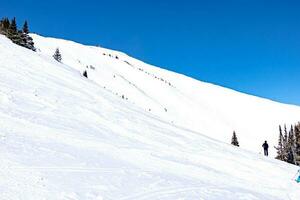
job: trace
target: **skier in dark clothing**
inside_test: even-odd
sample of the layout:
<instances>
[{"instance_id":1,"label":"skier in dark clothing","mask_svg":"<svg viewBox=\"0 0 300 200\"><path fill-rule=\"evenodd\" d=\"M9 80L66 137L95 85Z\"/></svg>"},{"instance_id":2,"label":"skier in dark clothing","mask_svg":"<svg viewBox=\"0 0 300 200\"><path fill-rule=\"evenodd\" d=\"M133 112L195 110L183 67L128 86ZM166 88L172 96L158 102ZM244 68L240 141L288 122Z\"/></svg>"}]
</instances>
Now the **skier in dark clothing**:
<instances>
[{"instance_id":1,"label":"skier in dark clothing","mask_svg":"<svg viewBox=\"0 0 300 200\"><path fill-rule=\"evenodd\" d=\"M269 146L267 142L268 141L265 141L262 146L264 149L264 155L267 156L268 156L268 150Z\"/></svg>"}]
</instances>

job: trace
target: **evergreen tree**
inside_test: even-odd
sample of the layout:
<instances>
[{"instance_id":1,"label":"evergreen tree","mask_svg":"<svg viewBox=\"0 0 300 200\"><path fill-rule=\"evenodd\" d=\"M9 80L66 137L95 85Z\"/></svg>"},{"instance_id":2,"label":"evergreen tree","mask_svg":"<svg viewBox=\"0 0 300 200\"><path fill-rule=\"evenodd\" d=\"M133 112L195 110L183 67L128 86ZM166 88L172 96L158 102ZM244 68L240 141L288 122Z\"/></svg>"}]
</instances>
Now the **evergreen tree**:
<instances>
[{"instance_id":1,"label":"evergreen tree","mask_svg":"<svg viewBox=\"0 0 300 200\"><path fill-rule=\"evenodd\" d=\"M22 42L21 43L22 38L21 40L21 35L19 31L18 33L16 20L15 16L11 21L8 31L7 36L13 43L20 45Z\"/></svg>"},{"instance_id":2,"label":"evergreen tree","mask_svg":"<svg viewBox=\"0 0 300 200\"><path fill-rule=\"evenodd\" d=\"M295 145L295 137L294 128L292 124L291 126L288 137L288 143L289 147L293 148L294 151Z\"/></svg>"},{"instance_id":3,"label":"evergreen tree","mask_svg":"<svg viewBox=\"0 0 300 200\"><path fill-rule=\"evenodd\" d=\"M86 69L83 73L83 76L87 78L88 78L87 72Z\"/></svg>"},{"instance_id":4,"label":"evergreen tree","mask_svg":"<svg viewBox=\"0 0 300 200\"><path fill-rule=\"evenodd\" d=\"M282 144L283 142L283 153L284 161L287 161L288 159L288 151L289 153L288 144L288 134L286 126L286 123L284 126L283 140Z\"/></svg>"},{"instance_id":5,"label":"evergreen tree","mask_svg":"<svg viewBox=\"0 0 300 200\"><path fill-rule=\"evenodd\" d=\"M298 165L300 164L300 121L298 124L294 126L294 130L295 142L295 151L294 149L295 157L295 164Z\"/></svg>"},{"instance_id":6,"label":"evergreen tree","mask_svg":"<svg viewBox=\"0 0 300 200\"><path fill-rule=\"evenodd\" d=\"M62 57L60 52L59 49L60 48L56 48L55 52L53 56L53 57L56 61L61 62L62 61Z\"/></svg>"},{"instance_id":7,"label":"evergreen tree","mask_svg":"<svg viewBox=\"0 0 300 200\"><path fill-rule=\"evenodd\" d=\"M26 33L25 35L22 31L18 31L19 36L20 38L18 46L19 45L25 47L27 43Z\"/></svg>"},{"instance_id":8,"label":"evergreen tree","mask_svg":"<svg viewBox=\"0 0 300 200\"><path fill-rule=\"evenodd\" d=\"M288 139L286 148L287 150L287 162L293 164L295 164L294 155L294 148L295 144L294 133L293 127L292 125L288 135Z\"/></svg>"},{"instance_id":9,"label":"evergreen tree","mask_svg":"<svg viewBox=\"0 0 300 200\"><path fill-rule=\"evenodd\" d=\"M35 49L34 44L32 37L31 37L27 34L25 34L26 45L23 47L25 47L34 51L36 51L36 47Z\"/></svg>"},{"instance_id":10,"label":"evergreen tree","mask_svg":"<svg viewBox=\"0 0 300 200\"><path fill-rule=\"evenodd\" d=\"M0 33L6 35L7 35L9 27L10 27L10 22L8 18L3 18L0 22Z\"/></svg>"},{"instance_id":11,"label":"evergreen tree","mask_svg":"<svg viewBox=\"0 0 300 200\"><path fill-rule=\"evenodd\" d=\"M286 126L286 123L284 126L284 142L287 143L288 138L288 134Z\"/></svg>"},{"instance_id":12,"label":"evergreen tree","mask_svg":"<svg viewBox=\"0 0 300 200\"><path fill-rule=\"evenodd\" d=\"M14 43L21 46L25 47L34 51L36 50L34 46L34 43L32 38L28 35L29 31L29 29L27 21L24 23L22 31L17 29L16 17L15 19L14 17L11 21L11 23L8 18L3 18L0 22L0 33L4 34L5 35Z\"/></svg>"},{"instance_id":13,"label":"evergreen tree","mask_svg":"<svg viewBox=\"0 0 300 200\"><path fill-rule=\"evenodd\" d=\"M14 17L11 21L9 28L9 31L15 33L17 33L17 27L16 18Z\"/></svg>"},{"instance_id":14,"label":"evergreen tree","mask_svg":"<svg viewBox=\"0 0 300 200\"><path fill-rule=\"evenodd\" d=\"M29 29L27 21L25 21L22 29L23 33L28 34L29 34Z\"/></svg>"},{"instance_id":15,"label":"evergreen tree","mask_svg":"<svg viewBox=\"0 0 300 200\"><path fill-rule=\"evenodd\" d=\"M288 133L287 131L286 124L284 127L284 133L282 134L281 126L279 126L279 137L278 146L276 147L277 153L276 159L282 160L289 163L299 165L300 163L300 122L294 126L292 124Z\"/></svg>"},{"instance_id":16,"label":"evergreen tree","mask_svg":"<svg viewBox=\"0 0 300 200\"><path fill-rule=\"evenodd\" d=\"M4 29L8 30L10 26L10 22L8 18L3 18L1 21L2 24Z\"/></svg>"},{"instance_id":17,"label":"evergreen tree","mask_svg":"<svg viewBox=\"0 0 300 200\"><path fill-rule=\"evenodd\" d=\"M36 48L34 47L34 43L32 38L30 37L29 32L29 27L27 21L25 21L22 29L22 42L21 46L25 47L34 51L36 51Z\"/></svg>"},{"instance_id":18,"label":"evergreen tree","mask_svg":"<svg viewBox=\"0 0 300 200\"><path fill-rule=\"evenodd\" d=\"M278 146L274 148L277 150L277 154L276 159L284 161L283 146L283 136L281 127L279 124L279 133Z\"/></svg>"},{"instance_id":19,"label":"evergreen tree","mask_svg":"<svg viewBox=\"0 0 300 200\"><path fill-rule=\"evenodd\" d=\"M4 27L3 22L4 24L3 20L4 19L1 19L0 24L0 34L4 34L4 28L3 25Z\"/></svg>"},{"instance_id":20,"label":"evergreen tree","mask_svg":"<svg viewBox=\"0 0 300 200\"><path fill-rule=\"evenodd\" d=\"M239 146L239 144L235 131L233 131L233 136L232 137L231 144L235 146Z\"/></svg>"}]
</instances>

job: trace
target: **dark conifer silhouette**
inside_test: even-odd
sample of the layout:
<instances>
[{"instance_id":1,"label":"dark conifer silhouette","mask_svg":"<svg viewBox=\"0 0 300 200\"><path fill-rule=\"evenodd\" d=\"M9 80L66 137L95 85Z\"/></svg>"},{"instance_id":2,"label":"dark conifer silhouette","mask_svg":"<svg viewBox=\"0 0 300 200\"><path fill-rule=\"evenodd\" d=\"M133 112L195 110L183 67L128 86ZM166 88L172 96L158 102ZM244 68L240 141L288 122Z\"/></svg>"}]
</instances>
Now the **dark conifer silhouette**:
<instances>
[{"instance_id":1,"label":"dark conifer silhouette","mask_svg":"<svg viewBox=\"0 0 300 200\"><path fill-rule=\"evenodd\" d=\"M0 22L0 33L6 35L8 34L8 31L10 26L10 22L8 18L3 18Z\"/></svg>"},{"instance_id":2,"label":"dark conifer silhouette","mask_svg":"<svg viewBox=\"0 0 300 200\"><path fill-rule=\"evenodd\" d=\"M17 25L16 18L12 18L11 23L8 18L3 18L0 22L0 33L5 35L6 36L14 43L21 46L32 50L34 51L37 49L35 49L33 40L29 35L29 29L27 21L26 20L24 24L22 30L18 30Z\"/></svg>"},{"instance_id":3,"label":"dark conifer silhouette","mask_svg":"<svg viewBox=\"0 0 300 200\"><path fill-rule=\"evenodd\" d=\"M61 62L62 60L62 56L59 50L59 48L56 48L55 52L53 56L53 57L56 61Z\"/></svg>"},{"instance_id":4,"label":"dark conifer silhouette","mask_svg":"<svg viewBox=\"0 0 300 200\"><path fill-rule=\"evenodd\" d=\"M16 18L14 17L11 21L7 34L7 37L14 43L20 45L21 43L21 34L18 32L17 27Z\"/></svg>"},{"instance_id":5,"label":"dark conifer silhouette","mask_svg":"<svg viewBox=\"0 0 300 200\"><path fill-rule=\"evenodd\" d=\"M87 78L88 78L87 72L86 69L83 73L83 76Z\"/></svg>"},{"instance_id":6,"label":"dark conifer silhouette","mask_svg":"<svg viewBox=\"0 0 300 200\"><path fill-rule=\"evenodd\" d=\"M288 135L287 148L287 162L293 164L295 164L294 155L295 146L294 131L293 127L292 125Z\"/></svg>"},{"instance_id":7,"label":"dark conifer silhouette","mask_svg":"<svg viewBox=\"0 0 300 200\"><path fill-rule=\"evenodd\" d=\"M22 29L23 33L28 34L29 34L29 29L27 21L25 21Z\"/></svg>"},{"instance_id":8,"label":"dark conifer silhouette","mask_svg":"<svg viewBox=\"0 0 300 200\"><path fill-rule=\"evenodd\" d=\"M278 146L274 148L277 150L277 154L276 159L284 161L283 146L283 136L281 127L279 124L279 133Z\"/></svg>"},{"instance_id":9,"label":"dark conifer silhouette","mask_svg":"<svg viewBox=\"0 0 300 200\"><path fill-rule=\"evenodd\" d=\"M292 125L288 133L287 131L286 124L284 127L284 133L282 133L281 126L279 126L279 137L278 144L279 145L274 148L277 150L277 154L276 159L277 159L293 164L299 165L300 163L300 123L299 123L294 126Z\"/></svg>"},{"instance_id":10,"label":"dark conifer silhouette","mask_svg":"<svg viewBox=\"0 0 300 200\"><path fill-rule=\"evenodd\" d=\"M14 17L11 21L9 28L9 31L12 32L16 33L17 31L17 27L16 18Z\"/></svg>"},{"instance_id":11,"label":"dark conifer silhouette","mask_svg":"<svg viewBox=\"0 0 300 200\"><path fill-rule=\"evenodd\" d=\"M233 136L232 137L231 144L235 146L239 146L239 144L235 131L233 131Z\"/></svg>"},{"instance_id":12,"label":"dark conifer silhouette","mask_svg":"<svg viewBox=\"0 0 300 200\"><path fill-rule=\"evenodd\" d=\"M298 123L298 124L294 126L294 137L295 141L293 142L295 142L294 147L295 148L294 153L294 157L295 163L296 165L300 165L300 123Z\"/></svg>"},{"instance_id":13,"label":"dark conifer silhouette","mask_svg":"<svg viewBox=\"0 0 300 200\"><path fill-rule=\"evenodd\" d=\"M34 51L37 49L34 47L34 43L32 38L30 37L29 32L29 27L27 21L25 21L22 29L22 39L24 40L22 40L24 44L20 46L23 46Z\"/></svg>"}]
</instances>

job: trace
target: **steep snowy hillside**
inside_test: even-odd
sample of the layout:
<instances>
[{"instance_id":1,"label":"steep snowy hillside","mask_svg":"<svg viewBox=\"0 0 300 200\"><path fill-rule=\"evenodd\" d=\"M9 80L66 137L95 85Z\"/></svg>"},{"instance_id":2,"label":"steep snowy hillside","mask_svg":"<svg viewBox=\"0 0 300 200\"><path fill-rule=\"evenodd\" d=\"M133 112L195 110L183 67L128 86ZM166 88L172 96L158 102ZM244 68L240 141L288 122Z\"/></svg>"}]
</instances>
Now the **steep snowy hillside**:
<instances>
[{"instance_id":1,"label":"steep snowy hillside","mask_svg":"<svg viewBox=\"0 0 300 200\"><path fill-rule=\"evenodd\" d=\"M164 70L144 63L128 56L122 53L102 48L87 46L69 41L32 35L39 53L49 58L53 55L56 48L60 49L63 59L63 63L81 72L87 70L89 78L111 93L121 97L123 95L127 103L131 103L136 105L142 109L170 123L190 129L204 134L210 137L229 143L234 129L237 132L240 143L242 147L255 152L260 152L263 141L268 140L271 147L277 145L278 125L286 123L289 125L297 122L300 118L300 108L295 106L281 104L268 100L248 95L224 88L192 79L182 75ZM273 147L270 153L275 154Z\"/></svg>"},{"instance_id":2,"label":"steep snowy hillside","mask_svg":"<svg viewBox=\"0 0 300 200\"><path fill-rule=\"evenodd\" d=\"M268 116L279 121L293 120L299 111L297 107L284 105L245 95L194 80L144 64L123 54L95 47L87 47L71 42L34 36L35 41L41 52L34 52L12 44L5 36L0 35L0 165L0 199L6 200L15 199L56 199L139 200L153 199L168 200L234 200L238 199L257 200L298 200L300 196L300 187L292 179L297 169L296 167L210 138L202 134L207 134L220 139L231 136L231 128L237 128L245 138L253 122L244 120L264 120L262 130L272 129L270 119L264 117ZM63 65L57 62L50 56L56 47L60 47L63 57ZM84 70L86 65L94 65L88 69L89 79L84 78L78 71ZM282 119L277 118L276 113L282 114ZM246 145L246 139L242 139L242 145ZM125 99L120 98L124 93ZM251 116L254 112L258 116ZM117 55L118 59L111 57Z\"/></svg>"}]
</instances>

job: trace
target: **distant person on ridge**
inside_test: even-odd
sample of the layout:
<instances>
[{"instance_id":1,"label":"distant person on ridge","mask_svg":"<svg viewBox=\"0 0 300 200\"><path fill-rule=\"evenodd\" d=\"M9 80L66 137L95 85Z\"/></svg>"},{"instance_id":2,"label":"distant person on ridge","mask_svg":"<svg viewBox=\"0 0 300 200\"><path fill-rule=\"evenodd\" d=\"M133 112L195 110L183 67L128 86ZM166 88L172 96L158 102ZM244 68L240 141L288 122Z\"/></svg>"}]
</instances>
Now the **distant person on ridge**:
<instances>
[{"instance_id":1,"label":"distant person on ridge","mask_svg":"<svg viewBox=\"0 0 300 200\"><path fill-rule=\"evenodd\" d=\"M262 146L264 149L264 155L267 156L268 156L268 150L269 146L267 142L268 141L265 141Z\"/></svg>"}]
</instances>

